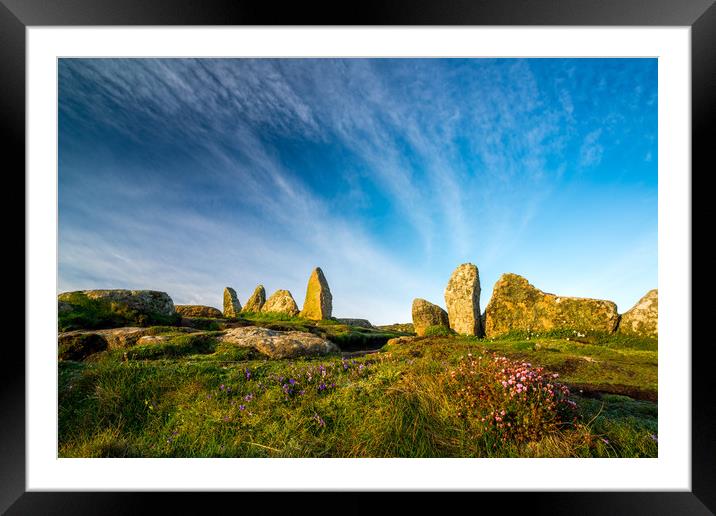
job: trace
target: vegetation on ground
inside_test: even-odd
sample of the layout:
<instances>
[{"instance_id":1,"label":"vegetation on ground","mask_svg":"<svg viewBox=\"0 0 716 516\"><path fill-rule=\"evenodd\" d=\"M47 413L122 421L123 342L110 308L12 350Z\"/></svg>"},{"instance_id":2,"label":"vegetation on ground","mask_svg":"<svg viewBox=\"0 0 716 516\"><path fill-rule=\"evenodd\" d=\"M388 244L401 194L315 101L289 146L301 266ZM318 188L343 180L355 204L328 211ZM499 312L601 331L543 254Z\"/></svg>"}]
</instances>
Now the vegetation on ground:
<instances>
[{"instance_id":1,"label":"vegetation on ground","mask_svg":"<svg viewBox=\"0 0 716 516\"><path fill-rule=\"evenodd\" d=\"M429 337L394 341L374 353L350 357L339 354L292 360L267 360L249 349L218 342L213 333L199 337L163 329L157 332L169 337L159 344L99 352L92 360L59 362L59 454L63 457L655 457L659 453L656 398L657 351L644 345L614 337L583 342L564 336L514 335L494 340L459 337ZM296 320L265 319L262 314L260 323L335 329L334 336L345 330L358 335L363 329L344 330L335 321L312 323Z\"/></svg>"}]
</instances>

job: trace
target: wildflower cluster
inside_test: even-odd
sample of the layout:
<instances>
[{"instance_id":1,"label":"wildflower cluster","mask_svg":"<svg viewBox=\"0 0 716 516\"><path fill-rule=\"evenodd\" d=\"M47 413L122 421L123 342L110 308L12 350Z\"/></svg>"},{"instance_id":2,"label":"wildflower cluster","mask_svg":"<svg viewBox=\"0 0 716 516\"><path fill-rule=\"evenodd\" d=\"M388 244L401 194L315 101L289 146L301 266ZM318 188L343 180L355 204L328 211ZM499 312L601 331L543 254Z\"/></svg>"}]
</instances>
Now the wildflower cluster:
<instances>
[{"instance_id":1,"label":"wildflower cluster","mask_svg":"<svg viewBox=\"0 0 716 516\"><path fill-rule=\"evenodd\" d=\"M457 396L458 416L465 418L481 432L491 434L503 441L511 440L519 442L539 439L545 435L574 420L575 403L569 399L569 389L556 381L557 373L549 374L539 367L534 367L528 362L517 362L495 355L474 357L469 353L448 376Z\"/></svg>"}]
</instances>

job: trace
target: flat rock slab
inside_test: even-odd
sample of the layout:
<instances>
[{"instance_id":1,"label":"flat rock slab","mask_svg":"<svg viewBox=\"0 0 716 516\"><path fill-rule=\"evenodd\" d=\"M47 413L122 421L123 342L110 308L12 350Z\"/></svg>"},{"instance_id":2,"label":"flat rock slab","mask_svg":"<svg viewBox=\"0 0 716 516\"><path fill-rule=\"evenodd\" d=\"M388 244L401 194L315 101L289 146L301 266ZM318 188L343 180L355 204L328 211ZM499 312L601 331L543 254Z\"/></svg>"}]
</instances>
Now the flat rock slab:
<instances>
[{"instance_id":1,"label":"flat rock slab","mask_svg":"<svg viewBox=\"0 0 716 516\"><path fill-rule=\"evenodd\" d=\"M341 351L334 343L307 332L290 331L286 332L257 327L242 327L227 330L225 334L219 337L220 341L234 345L253 348L273 359L294 358L302 356L321 355Z\"/></svg>"},{"instance_id":2,"label":"flat rock slab","mask_svg":"<svg viewBox=\"0 0 716 516\"><path fill-rule=\"evenodd\" d=\"M59 333L58 338L58 357L63 360L82 360L97 352L108 350L129 348L139 343L141 339L149 337L156 330L144 327L124 327L120 328L89 330L78 330ZM176 332L189 333L197 332L193 329L177 327Z\"/></svg>"},{"instance_id":3,"label":"flat rock slab","mask_svg":"<svg viewBox=\"0 0 716 516\"><path fill-rule=\"evenodd\" d=\"M222 312L216 308L203 305L175 305L176 312L183 317L194 318L224 318Z\"/></svg>"},{"instance_id":4,"label":"flat rock slab","mask_svg":"<svg viewBox=\"0 0 716 516\"><path fill-rule=\"evenodd\" d=\"M345 324L350 326L361 327L370 329L374 328L372 324L367 320L365 319L349 318L339 318L335 320L341 324Z\"/></svg>"}]
</instances>

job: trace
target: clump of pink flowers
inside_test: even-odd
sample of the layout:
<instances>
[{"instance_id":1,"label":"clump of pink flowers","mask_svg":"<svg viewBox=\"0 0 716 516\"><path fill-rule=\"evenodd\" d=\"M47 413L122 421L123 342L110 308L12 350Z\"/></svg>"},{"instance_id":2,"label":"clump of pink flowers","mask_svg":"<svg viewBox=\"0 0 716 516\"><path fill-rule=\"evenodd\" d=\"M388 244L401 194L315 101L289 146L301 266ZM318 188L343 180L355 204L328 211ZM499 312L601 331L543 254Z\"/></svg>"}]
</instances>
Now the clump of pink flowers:
<instances>
[{"instance_id":1,"label":"clump of pink flowers","mask_svg":"<svg viewBox=\"0 0 716 516\"><path fill-rule=\"evenodd\" d=\"M529 362L517 362L495 354L476 357L469 353L448 375L457 396L459 416L465 418L481 433L487 433L503 441L511 440L521 442L539 439L545 435L575 421L576 404L569 399L569 389L557 381L558 373L547 373L542 367L533 367Z\"/></svg>"}]
</instances>

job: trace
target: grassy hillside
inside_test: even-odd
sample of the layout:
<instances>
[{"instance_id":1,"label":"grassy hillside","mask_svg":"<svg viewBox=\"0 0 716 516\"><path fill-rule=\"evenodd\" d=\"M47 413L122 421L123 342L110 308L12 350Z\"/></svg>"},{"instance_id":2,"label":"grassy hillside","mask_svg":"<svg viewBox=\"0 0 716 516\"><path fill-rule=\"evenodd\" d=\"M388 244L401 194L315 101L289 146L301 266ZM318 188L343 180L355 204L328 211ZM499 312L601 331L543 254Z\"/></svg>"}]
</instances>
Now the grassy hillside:
<instances>
[{"instance_id":1,"label":"grassy hillside","mask_svg":"<svg viewBox=\"0 0 716 516\"><path fill-rule=\"evenodd\" d=\"M59 362L59 450L61 456L224 457L657 457L657 417L656 398L657 353L655 343L607 336L515 335L495 341L463 337L435 337L394 341L375 352L361 356L334 356L286 361L268 361L246 349L219 344L209 335L196 338L183 334L161 344L99 354L86 362ZM531 378L535 389L517 394L499 386L505 369ZM308 324L297 320L262 320L261 324L297 325ZM337 335L346 330L329 322L316 325ZM559 390L557 382L563 382L572 390L568 395Z\"/></svg>"}]
</instances>

